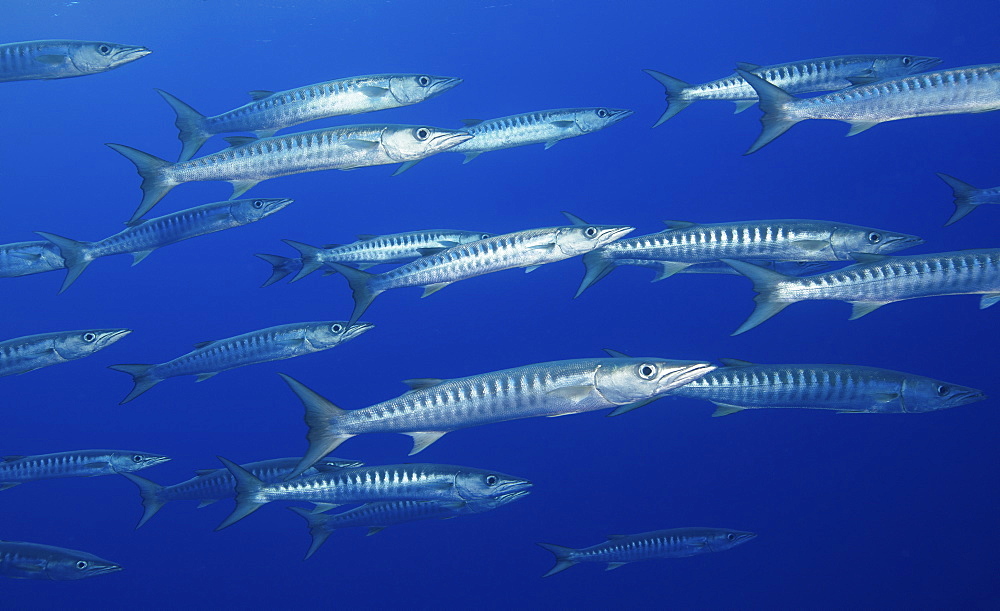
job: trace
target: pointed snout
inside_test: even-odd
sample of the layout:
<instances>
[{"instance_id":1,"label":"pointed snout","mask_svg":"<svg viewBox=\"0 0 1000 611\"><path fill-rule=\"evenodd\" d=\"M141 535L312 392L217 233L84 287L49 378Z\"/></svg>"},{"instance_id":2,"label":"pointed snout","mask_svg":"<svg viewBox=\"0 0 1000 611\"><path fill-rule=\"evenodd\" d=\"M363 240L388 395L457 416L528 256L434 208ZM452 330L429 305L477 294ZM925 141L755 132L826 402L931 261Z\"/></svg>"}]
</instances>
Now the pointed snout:
<instances>
[{"instance_id":1,"label":"pointed snout","mask_svg":"<svg viewBox=\"0 0 1000 611\"><path fill-rule=\"evenodd\" d=\"M375 325L371 323L363 322L358 322L351 324L345 333L345 339L352 339L360 335L373 328Z\"/></svg>"},{"instance_id":2,"label":"pointed snout","mask_svg":"<svg viewBox=\"0 0 1000 611\"><path fill-rule=\"evenodd\" d=\"M608 125L613 125L634 114L634 111L626 109L609 109Z\"/></svg>"}]
</instances>

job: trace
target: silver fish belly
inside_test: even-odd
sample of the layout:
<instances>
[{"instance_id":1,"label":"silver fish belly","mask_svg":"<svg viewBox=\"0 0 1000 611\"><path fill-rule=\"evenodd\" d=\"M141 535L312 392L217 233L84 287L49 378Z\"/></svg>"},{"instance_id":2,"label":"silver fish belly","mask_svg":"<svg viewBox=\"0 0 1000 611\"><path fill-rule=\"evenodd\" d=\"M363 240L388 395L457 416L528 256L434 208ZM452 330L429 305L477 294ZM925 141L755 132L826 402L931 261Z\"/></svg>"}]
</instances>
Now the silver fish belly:
<instances>
[{"instance_id":1,"label":"silver fish belly","mask_svg":"<svg viewBox=\"0 0 1000 611\"><path fill-rule=\"evenodd\" d=\"M25 482L46 479L73 477L89 477L119 473L126 473L143 469L168 461L168 457L151 453L123 450L81 450L29 456L5 456L0 459L0 491Z\"/></svg>"},{"instance_id":2,"label":"silver fish belly","mask_svg":"<svg viewBox=\"0 0 1000 611\"><path fill-rule=\"evenodd\" d=\"M57 270L65 268L65 263L56 246L48 241L28 241L0 245L0 278L17 277Z\"/></svg>"},{"instance_id":3,"label":"silver fish belly","mask_svg":"<svg viewBox=\"0 0 1000 611\"><path fill-rule=\"evenodd\" d=\"M68 40L39 40L33 41L0 44L0 82L43 79L58 79L82 76L104 72L147 55L152 52L144 47L105 42Z\"/></svg>"},{"instance_id":4,"label":"silver fish belly","mask_svg":"<svg viewBox=\"0 0 1000 611\"><path fill-rule=\"evenodd\" d=\"M0 377L10 375L25 373L37 369L85 357L111 345L132 332L128 329L94 329L86 330L59 332L26 336L0 342Z\"/></svg>"},{"instance_id":5,"label":"silver fish belly","mask_svg":"<svg viewBox=\"0 0 1000 611\"><path fill-rule=\"evenodd\" d=\"M52 546L26 542L0 541L0 576L18 579L51 580L75 580L92 577L122 570L120 565L86 552Z\"/></svg>"}]
</instances>

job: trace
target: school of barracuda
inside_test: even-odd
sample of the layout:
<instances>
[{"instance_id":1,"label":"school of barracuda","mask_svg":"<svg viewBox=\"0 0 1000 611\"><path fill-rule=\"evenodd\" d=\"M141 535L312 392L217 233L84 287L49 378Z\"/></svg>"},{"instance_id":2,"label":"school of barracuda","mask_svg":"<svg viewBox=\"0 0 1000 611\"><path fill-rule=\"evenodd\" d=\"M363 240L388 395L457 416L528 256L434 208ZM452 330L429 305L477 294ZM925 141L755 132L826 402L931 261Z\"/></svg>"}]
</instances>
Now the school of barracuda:
<instances>
[{"instance_id":1,"label":"school of barracuda","mask_svg":"<svg viewBox=\"0 0 1000 611\"><path fill-rule=\"evenodd\" d=\"M519 418L560 416L602 410L617 416L665 397L703 399L716 405L714 417L755 409L812 409L851 413L919 413L955 407L986 399L980 390L915 374L861 365L768 365L730 359L711 361L628 355L609 350L606 357L588 355L488 372L470 371L462 379L406 379L410 391L367 407L345 410L291 376L280 374L305 409L308 445L300 456L238 464L220 456L222 467L198 470L192 479L165 487L133 472L171 460L155 453L124 450L80 450L0 459L0 491L35 480L120 474L138 486L144 510L137 529L173 500L194 500L200 507L231 497L236 507L216 530L227 527L274 500L308 502L314 509L290 508L305 519L313 540L305 558L312 556L334 530L358 526L373 534L391 525L489 512L530 494L530 478L477 467L419 463L372 465L327 455L354 435L394 432L412 437L411 456L456 430ZM565 211L568 224L497 234L476 229L409 229L390 235L361 234L352 243L315 246L285 239L298 257L257 253L272 268L264 287L290 276L293 283L315 272L344 277L356 303L350 319L285 324L194 344L194 349L163 364L109 364L132 377L134 386L121 403L131 401L168 377L192 375L200 382L228 369L328 350L375 327L359 320L379 294L394 288L422 287L425 297L455 282L515 268L526 270L580 256L585 271L575 298L619 266L647 267L657 282L678 273L737 274L752 280L757 308L735 333L747 332L798 300L847 300L856 319L894 301L942 295L981 294L980 309L1000 302L1000 248L924 254L895 254L925 242L915 235L827 220L792 219L715 222L665 221L667 229L631 238L634 226L589 223ZM395 175L440 152L464 153L466 163L486 152L533 144L545 145L603 130L634 114L625 108L581 107L528 112L487 120L465 120L462 128L370 123L275 135L281 130L314 120L421 104L463 83L462 78L419 74L379 74L340 78L284 91L251 91L248 104L208 117L168 92L156 90L175 113L182 151L174 163L121 144L108 145L131 161L141 177L142 200L122 231L88 242L39 231L40 240L0 244L0 277L9 278L66 269L59 293L68 289L95 258L130 253L136 265L158 247L263 220L293 202L287 198L236 199L200 205L156 218L141 218L178 184L194 181L230 181L235 199L265 179L304 172L399 164ZM666 89L668 105L655 128L697 100L731 100L739 113L758 103L763 130L747 153L755 152L804 119L847 121L851 136L882 122L907 118L1000 110L1000 64L935 70L941 59L909 55L843 55L764 66L741 63L732 75L695 86L655 70L645 71ZM580 549L540 543L557 561L546 577L582 562L604 562L609 570L639 560L690 556L730 549L754 538L755 533L723 528L684 527L611 537L603 543ZM0 82L77 77L105 72L150 54L144 47L97 41L44 40L0 45ZM0 341L0 376L19 374L93 355L133 333L129 328L52 331ZM72 580L120 571L122 566L85 552L37 543L0 541L0 575L24 579ZM951 225L981 205L1000 203L1000 187L979 189L942 172L939 176L953 191L956 210L946 224ZM242 132L255 136L228 136L229 149L194 157L213 135ZM380 264L398 266L378 274L365 270ZM325 513L343 504L358 506L335 514Z\"/></svg>"}]
</instances>

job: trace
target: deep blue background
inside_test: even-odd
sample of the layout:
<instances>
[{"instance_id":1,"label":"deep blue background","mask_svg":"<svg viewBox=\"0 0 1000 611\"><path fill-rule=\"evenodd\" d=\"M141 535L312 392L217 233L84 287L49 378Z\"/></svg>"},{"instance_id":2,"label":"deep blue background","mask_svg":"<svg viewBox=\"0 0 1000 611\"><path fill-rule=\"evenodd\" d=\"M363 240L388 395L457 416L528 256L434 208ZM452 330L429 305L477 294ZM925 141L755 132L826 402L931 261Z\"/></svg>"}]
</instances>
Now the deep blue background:
<instances>
[{"instance_id":1,"label":"deep blue background","mask_svg":"<svg viewBox=\"0 0 1000 611\"><path fill-rule=\"evenodd\" d=\"M8 0L3 7L3 42L62 37L148 45L155 54L104 75L59 81L2 83L0 242L29 240L38 229L92 241L119 230L141 199L133 166L101 143L120 142L171 159L180 151L171 111L152 88L164 88L208 115L245 103L251 89L283 89L344 76L381 72L421 72L465 77L465 84L428 103L371 115L312 123L302 129L365 121L459 125L459 121L551 108L602 105L636 110L622 125L545 150L537 146L486 154L464 167L458 155L442 154L393 179L390 167L298 175L265 182L249 194L297 199L291 207L255 225L170 246L130 269L128 256L97 261L66 294L56 296L62 272L4 280L0 338L65 329L128 326L136 333L95 357L1 380L4 455L106 447L164 452L175 460L142 474L167 485L216 464L216 453L241 462L303 453L301 406L274 372L288 372L348 409L396 396L404 378L461 376L546 360L594 356L605 346L642 356L879 365L981 388L996 397L997 310L979 311L973 296L896 303L851 323L845 303L800 303L742 337L728 336L752 309L750 284L737 277L684 275L651 285L649 270L624 268L572 301L583 267L577 260L547 266L528 276L514 270L459 283L423 301L415 289L382 295L365 317L378 328L328 353L227 372L203 384L170 379L128 406L117 406L131 384L106 364L168 361L195 343L286 322L345 318L351 311L350 291L340 276L258 288L269 270L253 253L293 254L279 238L318 244L350 241L355 234L446 227L502 232L559 224L563 208L594 222L635 224L641 234L660 230L660 218L700 221L816 217L914 233L927 238L922 252L995 246L1000 210L984 209L946 230L951 191L932 174L941 170L983 187L1000 184L995 155L1000 113L931 118L885 124L848 140L844 123L805 122L753 157L740 156L758 133L757 108L733 117L731 103L698 103L654 131L649 129L664 108L662 88L639 70L651 67L695 83L727 75L736 61L772 63L846 53L906 53L940 56L948 67L996 62L996 2L711 3L437 1L433 2L51 1ZM303 522L275 503L221 534L211 530L232 507L228 501L196 512L192 503L170 504L139 532L131 529L142 512L135 487L120 477L39 482L0 493L0 537L83 549L125 564L123 573L74 583L3 581L2 606L28 608L410 607L995 608L999 604L995 400L944 412L900 417L769 410L712 420L709 403L667 399L615 420L598 414L513 422L452 433L419 456L424 461L488 467L534 479L533 495L493 514L395 527L369 539L360 531L337 532L310 562L300 562L309 540ZM606 534L700 525L755 530L759 538L728 553L635 564L607 574L590 564L542 581L552 557L532 543L595 545ZM404 462L411 441L402 436L375 435L349 440L337 454L377 463ZM229 184L180 185L154 209L161 214L229 197Z\"/></svg>"}]
</instances>

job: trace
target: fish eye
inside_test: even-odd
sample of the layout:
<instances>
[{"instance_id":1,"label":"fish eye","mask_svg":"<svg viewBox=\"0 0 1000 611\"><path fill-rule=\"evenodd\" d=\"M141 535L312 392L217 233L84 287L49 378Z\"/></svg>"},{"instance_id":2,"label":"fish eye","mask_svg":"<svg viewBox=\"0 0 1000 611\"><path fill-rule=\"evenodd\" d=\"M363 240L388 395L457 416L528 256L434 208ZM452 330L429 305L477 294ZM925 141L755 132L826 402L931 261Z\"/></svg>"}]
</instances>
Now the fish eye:
<instances>
[{"instance_id":1,"label":"fish eye","mask_svg":"<svg viewBox=\"0 0 1000 611\"><path fill-rule=\"evenodd\" d=\"M948 395L950 391L950 388L946 385L938 385L936 390L938 395L943 397L944 396Z\"/></svg>"},{"instance_id":2,"label":"fish eye","mask_svg":"<svg viewBox=\"0 0 1000 611\"><path fill-rule=\"evenodd\" d=\"M484 482L485 480L486 485L491 487L496 485L498 482L498 477L495 475L489 475L487 476L486 476Z\"/></svg>"},{"instance_id":3,"label":"fish eye","mask_svg":"<svg viewBox=\"0 0 1000 611\"><path fill-rule=\"evenodd\" d=\"M655 365L649 364L641 364L638 368L638 375L642 378L648 380L652 379L657 373L657 369Z\"/></svg>"},{"instance_id":4,"label":"fish eye","mask_svg":"<svg viewBox=\"0 0 1000 611\"><path fill-rule=\"evenodd\" d=\"M430 135L430 131L426 128L419 128L415 133L417 139L422 141L427 139Z\"/></svg>"},{"instance_id":5,"label":"fish eye","mask_svg":"<svg viewBox=\"0 0 1000 611\"><path fill-rule=\"evenodd\" d=\"M867 237L870 243L877 244L882 241L882 237L880 233L876 232L869 232Z\"/></svg>"},{"instance_id":6,"label":"fish eye","mask_svg":"<svg viewBox=\"0 0 1000 611\"><path fill-rule=\"evenodd\" d=\"M260 209L264 206L264 202L261 200L255 200L252 202L252 206L256 209Z\"/></svg>"},{"instance_id":7,"label":"fish eye","mask_svg":"<svg viewBox=\"0 0 1000 611\"><path fill-rule=\"evenodd\" d=\"M490 234L484 233L485 234L481 234L480 239L487 239L492 236Z\"/></svg>"},{"instance_id":8,"label":"fish eye","mask_svg":"<svg viewBox=\"0 0 1000 611\"><path fill-rule=\"evenodd\" d=\"M584 232L585 236L589 238L592 238L597 236L598 232L598 230L594 227L587 227Z\"/></svg>"},{"instance_id":9,"label":"fish eye","mask_svg":"<svg viewBox=\"0 0 1000 611\"><path fill-rule=\"evenodd\" d=\"M143 456L138 454L132 456L132 458L133 462L138 463L139 463L143 462Z\"/></svg>"},{"instance_id":10,"label":"fish eye","mask_svg":"<svg viewBox=\"0 0 1000 611\"><path fill-rule=\"evenodd\" d=\"M902 62L904 66L909 66L912 62L912 58L907 56L902 58Z\"/></svg>"},{"instance_id":11,"label":"fish eye","mask_svg":"<svg viewBox=\"0 0 1000 611\"><path fill-rule=\"evenodd\" d=\"M78 560L75 565L78 569L82 570L87 568L88 567L88 563L87 562L83 560Z\"/></svg>"},{"instance_id":12,"label":"fish eye","mask_svg":"<svg viewBox=\"0 0 1000 611\"><path fill-rule=\"evenodd\" d=\"M338 323L334 323L336 324L331 325L330 330L334 333L340 333L344 330L344 326Z\"/></svg>"},{"instance_id":13,"label":"fish eye","mask_svg":"<svg viewBox=\"0 0 1000 611\"><path fill-rule=\"evenodd\" d=\"M97 339L97 335L92 332L88 332L83 335L83 340L86 342L92 342L96 340Z\"/></svg>"},{"instance_id":14,"label":"fish eye","mask_svg":"<svg viewBox=\"0 0 1000 611\"><path fill-rule=\"evenodd\" d=\"M600 118L604 118L608 117L609 114L607 110L602 108L603 109L598 109L596 115Z\"/></svg>"},{"instance_id":15,"label":"fish eye","mask_svg":"<svg viewBox=\"0 0 1000 611\"><path fill-rule=\"evenodd\" d=\"M427 76L421 76L417 78L417 82L419 86L424 87L428 86L431 82L431 79Z\"/></svg>"},{"instance_id":16,"label":"fish eye","mask_svg":"<svg viewBox=\"0 0 1000 611\"><path fill-rule=\"evenodd\" d=\"M109 45L105 44L101 44L97 49L100 54L106 56L111 52L111 48Z\"/></svg>"},{"instance_id":17,"label":"fish eye","mask_svg":"<svg viewBox=\"0 0 1000 611\"><path fill-rule=\"evenodd\" d=\"M730 533L728 535L727 533L727 538L729 541L733 541L736 538L734 534Z\"/></svg>"}]
</instances>

